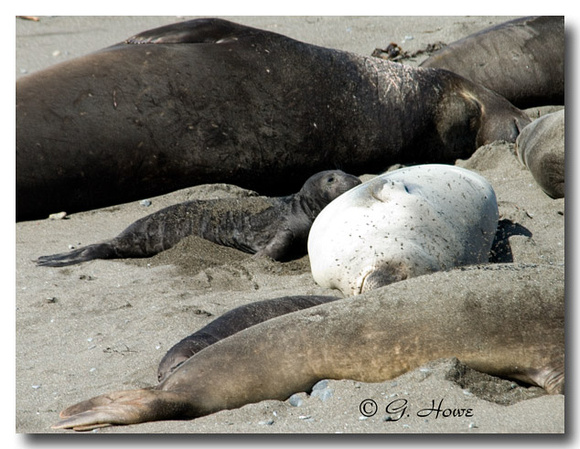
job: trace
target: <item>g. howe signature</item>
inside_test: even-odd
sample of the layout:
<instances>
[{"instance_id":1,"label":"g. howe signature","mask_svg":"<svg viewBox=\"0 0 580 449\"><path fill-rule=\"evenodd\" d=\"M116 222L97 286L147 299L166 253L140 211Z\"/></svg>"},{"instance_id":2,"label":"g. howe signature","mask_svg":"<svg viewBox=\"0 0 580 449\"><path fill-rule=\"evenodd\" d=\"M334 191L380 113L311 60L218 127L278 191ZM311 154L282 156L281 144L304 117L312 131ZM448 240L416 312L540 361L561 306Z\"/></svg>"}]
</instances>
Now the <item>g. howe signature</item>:
<instances>
[{"instance_id":1,"label":"g. howe signature","mask_svg":"<svg viewBox=\"0 0 580 449\"><path fill-rule=\"evenodd\" d=\"M419 417L431 417L435 419L444 418L474 417L473 409L469 408L447 408L443 406L444 399L440 399L437 405L434 398L429 407L419 409L415 414ZM386 417L385 421L398 421L405 417L409 417L411 412L408 400L404 399L397 399L388 403L385 408ZM360 413L367 418L375 415L379 409L377 402L372 399L365 399L360 403L359 408Z\"/></svg>"}]
</instances>

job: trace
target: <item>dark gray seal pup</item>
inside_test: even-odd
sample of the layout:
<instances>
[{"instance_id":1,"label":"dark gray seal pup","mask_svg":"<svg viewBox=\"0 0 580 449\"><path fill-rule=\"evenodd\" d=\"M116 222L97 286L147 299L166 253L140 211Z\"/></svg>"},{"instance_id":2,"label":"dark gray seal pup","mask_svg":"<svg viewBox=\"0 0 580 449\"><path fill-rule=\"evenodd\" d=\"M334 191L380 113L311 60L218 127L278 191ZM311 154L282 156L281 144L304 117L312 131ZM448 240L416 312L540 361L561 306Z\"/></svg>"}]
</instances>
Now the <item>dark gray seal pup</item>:
<instances>
[{"instance_id":1,"label":"dark gray seal pup","mask_svg":"<svg viewBox=\"0 0 580 449\"><path fill-rule=\"evenodd\" d=\"M198 352L216 342L252 326L278 316L340 299L332 296L292 296L266 300L252 303L235 308L220 316L198 331L185 338L176 344L165 354L158 367L158 381L162 382L187 360Z\"/></svg>"},{"instance_id":2,"label":"dark gray seal pup","mask_svg":"<svg viewBox=\"0 0 580 449\"><path fill-rule=\"evenodd\" d=\"M542 387L549 393L555 394L564 392L565 301L564 288L565 271L563 266L498 264L484 267L480 266L414 278L368 292L354 300L340 300L284 315L250 327L205 348L186 361L161 383L154 388L114 392L83 401L64 410L54 428L84 430L116 424L132 424L155 420L188 419L269 399L284 400L296 392L309 391L320 379L350 379L366 382L381 382L395 377L439 358L456 357L471 368L493 375L514 379Z\"/></svg>"},{"instance_id":3,"label":"dark gray seal pup","mask_svg":"<svg viewBox=\"0 0 580 449\"><path fill-rule=\"evenodd\" d=\"M564 16L550 16L548 17L525 17L491 27L459 40L440 50L421 63L420 67L426 67L447 69L477 83L481 84L503 96L519 108L546 105L564 105L565 49Z\"/></svg>"},{"instance_id":4,"label":"dark gray seal pup","mask_svg":"<svg viewBox=\"0 0 580 449\"><path fill-rule=\"evenodd\" d=\"M546 194L553 198L563 198L565 194L565 109L542 116L524 128L516 140L515 151L520 162L529 169L538 184Z\"/></svg>"},{"instance_id":5,"label":"dark gray seal pup","mask_svg":"<svg viewBox=\"0 0 580 449\"><path fill-rule=\"evenodd\" d=\"M62 267L95 259L130 258L150 257L173 246L185 237L193 235L258 256L266 256L276 260L287 260L306 254L306 244L311 225L322 209L338 196L361 183L359 178L338 170L322 171L310 177L298 193L284 197L256 197L208 200L194 200L166 207L135 222L113 239L79 248L70 252L40 257L36 263L40 266Z\"/></svg>"},{"instance_id":6,"label":"dark gray seal pup","mask_svg":"<svg viewBox=\"0 0 580 449\"><path fill-rule=\"evenodd\" d=\"M497 140L513 141L530 119L502 97L447 71L410 68L396 63L302 43L285 36L217 19L198 19L144 32L119 44L20 78L17 83L16 220L43 218L54 212L87 210L153 196L198 184L225 182L274 196L295 192L311 174L336 167L353 174L381 172L394 163L449 162L468 157L478 146Z\"/></svg>"}]
</instances>

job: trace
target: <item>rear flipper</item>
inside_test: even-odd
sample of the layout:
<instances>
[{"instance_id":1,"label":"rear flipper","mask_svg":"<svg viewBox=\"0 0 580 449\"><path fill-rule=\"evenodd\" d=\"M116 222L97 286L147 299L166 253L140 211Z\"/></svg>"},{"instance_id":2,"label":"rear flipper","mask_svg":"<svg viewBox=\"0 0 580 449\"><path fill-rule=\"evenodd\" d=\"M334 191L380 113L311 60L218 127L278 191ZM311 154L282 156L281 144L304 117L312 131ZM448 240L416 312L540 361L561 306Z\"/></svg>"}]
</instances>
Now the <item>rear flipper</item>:
<instances>
[{"instance_id":1,"label":"rear flipper","mask_svg":"<svg viewBox=\"0 0 580 449\"><path fill-rule=\"evenodd\" d=\"M109 259L119 257L113 246L109 243L99 243L86 246L66 253L62 253L46 256L42 256L38 258L37 263L38 266L60 267L77 264L83 262L96 259Z\"/></svg>"},{"instance_id":2,"label":"rear flipper","mask_svg":"<svg viewBox=\"0 0 580 449\"><path fill-rule=\"evenodd\" d=\"M180 419L191 419L195 417L191 399L185 394L165 391L146 389L137 390L119 391L95 397L72 406L61 412L60 416L61 420L51 427L58 429L71 429L79 431L85 431L113 425L126 425L159 420Z\"/></svg>"},{"instance_id":3,"label":"rear flipper","mask_svg":"<svg viewBox=\"0 0 580 449\"><path fill-rule=\"evenodd\" d=\"M542 369L531 369L527 371L525 376L513 376L516 378L521 379L528 383L535 384L545 389L548 394L564 394L565 380L565 376L564 361L559 361Z\"/></svg>"}]
</instances>

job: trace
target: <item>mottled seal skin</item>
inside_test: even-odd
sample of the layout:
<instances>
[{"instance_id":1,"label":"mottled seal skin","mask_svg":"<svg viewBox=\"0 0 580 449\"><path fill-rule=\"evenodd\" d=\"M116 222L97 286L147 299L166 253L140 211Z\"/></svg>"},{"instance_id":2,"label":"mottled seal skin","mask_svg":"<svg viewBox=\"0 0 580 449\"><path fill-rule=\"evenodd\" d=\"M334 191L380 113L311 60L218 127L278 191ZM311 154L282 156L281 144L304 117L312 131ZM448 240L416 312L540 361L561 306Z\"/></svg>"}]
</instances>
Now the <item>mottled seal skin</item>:
<instances>
[{"instance_id":1,"label":"mottled seal skin","mask_svg":"<svg viewBox=\"0 0 580 449\"><path fill-rule=\"evenodd\" d=\"M284 400L296 392L309 391L320 379L350 379L366 382L380 382L393 378L439 358L456 357L471 368L493 375L514 379L542 387L549 393L564 393L565 298L563 266L524 266L495 264L484 267L466 268L411 279L369 292L355 300L341 300L281 316L253 326L203 349L188 360L163 382L154 388L110 393L81 402L64 410L54 428L82 430L116 424L132 424L155 420L188 419L269 399Z\"/></svg>"},{"instance_id":2,"label":"mottled seal skin","mask_svg":"<svg viewBox=\"0 0 580 449\"><path fill-rule=\"evenodd\" d=\"M114 238L100 243L90 245L65 253L39 257L36 263L40 266L62 267L96 259L129 258L150 257L173 246L185 237L193 235L246 252L279 260L291 259L305 254L308 234L315 218L326 205L346 191L362 182L356 177L335 169L318 173L310 177L298 193L284 197L255 197L208 200L194 200L170 206L147 216L135 222Z\"/></svg>"},{"instance_id":3,"label":"mottled seal skin","mask_svg":"<svg viewBox=\"0 0 580 449\"><path fill-rule=\"evenodd\" d=\"M477 83L481 84L503 96L519 108L525 108L544 105L564 105L565 49L564 16L550 16L548 17L525 17L494 26L459 40L442 49L423 62L420 66L425 67L447 69Z\"/></svg>"},{"instance_id":4,"label":"mottled seal skin","mask_svg":"<svg viewBox=\"0 0 580 449\"><path fill-rule=\"evenodd\" d=\"M396 63L302 43L285 36L217 19L199 19L148 31L119 44L20 78L17 83L17 220L43 218L52 212L86 210L140 199L199 184L223 182L258 191L261 195L275 196L293 193L311 174L336 167L353 174L381 172L394 163L450 162L467 157L480 145L497 140L513 141L530 119L497 94L446 71L409 68Z\"/></svg>"},{"instance_id":5,"label":"mottled seal skin","mask_svg":"<svg viewBox=\"0 0 580 449\"><path fill-rule=\"evenodd\" d=\"M448 165L430 164L408 167L383 174L353 189L327 207L315 220L308 239L308 251L314 280L323 287L339 289L345 296L356 295L387 284L412 277L465 265L487 262L498 223L498 208L495 193L489 182L479 175L463 168Z\"/></svg>"},{"instance_id":6,"label":"mottled seal skin","mask_svg":"<svg viewBox=\"0 0 580 449\"><path fill-rule=\"evenodd\" d=\"M553 198L563 198L565 194L565 109L542 116L534 121L523 129L521 134L517 137L515 148L517 156L520 162L529 169L538 184L546 194Z\"/></svg>"},{"instance_id":7,"label":"mottled seal skin","mask_svg":"<svg viewBox=\"0 0 580 449\"><path fill-rule=\"evenodd\" d=\"M187 360L202 349L242 330L278 316L340 299L332 296L290 296L256 302L241 306L231 310L217 318L201 329L185 338L172 347L163 358L158 367L158 381L162 382Z\"/></svg>"}]
</instances>

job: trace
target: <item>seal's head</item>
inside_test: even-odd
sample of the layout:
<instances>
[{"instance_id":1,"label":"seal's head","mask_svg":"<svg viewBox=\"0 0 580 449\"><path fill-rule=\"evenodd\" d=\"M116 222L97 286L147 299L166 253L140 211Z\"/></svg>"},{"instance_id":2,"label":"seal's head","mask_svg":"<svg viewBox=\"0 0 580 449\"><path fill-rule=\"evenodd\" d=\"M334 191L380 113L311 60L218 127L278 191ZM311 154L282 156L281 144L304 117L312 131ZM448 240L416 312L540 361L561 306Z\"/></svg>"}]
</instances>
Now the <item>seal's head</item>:
<instances>
[{"instance_id":1,"label":"seal's head","mask_svg":"<svg viewBox=\"0 0 580 449\"><path fill-rule=\"evenodd\" d=\"M317 215L324 207L341 195L356 186L360 185L361 181L358 177L346 173L340 170L328 170L317 173L309 178L302 187L298 195L305 206Z\"/></svg>"},{"instance_id":2,"label":"seal's head","mask_svg":"<svg viewBox=\"0 0 580 449\"><path fill-rule=\"evenodd\" d=\"M476 141L476 147L502 140L511 143L515 142L518 136L525 126L526 126L532 121L527 114L514 106L505 98L486 88L464 80L467 85L457 89L458 94L470 107L478 109L478 114L474 115L479 118L473 124L477 130Z\"/></svg>"}]
</instances>

